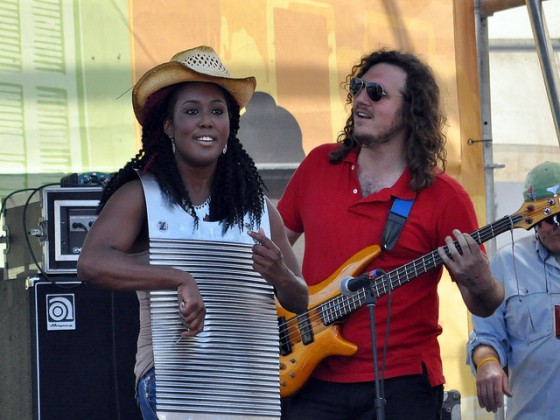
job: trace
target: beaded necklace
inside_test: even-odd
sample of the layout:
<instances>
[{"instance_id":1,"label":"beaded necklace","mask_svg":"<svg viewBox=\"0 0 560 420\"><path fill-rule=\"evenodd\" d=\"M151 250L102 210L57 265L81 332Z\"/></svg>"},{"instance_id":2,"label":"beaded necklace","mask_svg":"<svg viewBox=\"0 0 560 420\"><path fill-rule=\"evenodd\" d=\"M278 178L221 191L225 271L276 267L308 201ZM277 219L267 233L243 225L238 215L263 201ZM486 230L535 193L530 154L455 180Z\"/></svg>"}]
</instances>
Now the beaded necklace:
<instances>
[{"instance_id":1,"label":"beaded necklace","mask_svg":"<svg viewBox=\"0 0 560 420\"><path fill-rule=\"evenodd\" d=\"M199 211L200 210L204 209L205 207L209 206L209 205L211 201L211 196L207 196L209 197L201 204L197 206L193 206L195 210Z\"/></svg>"}]
</instances>

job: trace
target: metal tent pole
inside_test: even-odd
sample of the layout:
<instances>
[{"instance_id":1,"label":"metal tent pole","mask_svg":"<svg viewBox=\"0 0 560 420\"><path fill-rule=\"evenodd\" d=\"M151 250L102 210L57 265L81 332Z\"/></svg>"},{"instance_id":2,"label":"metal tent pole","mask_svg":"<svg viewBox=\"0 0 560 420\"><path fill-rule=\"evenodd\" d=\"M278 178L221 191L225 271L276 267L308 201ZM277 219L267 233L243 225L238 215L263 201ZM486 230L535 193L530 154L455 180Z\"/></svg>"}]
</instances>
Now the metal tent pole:
<instances>
[{"instance_id":1,"label":"metal tent pole","mask_svg":"<svg viewBox=\"0 0 560 420\"><path fill-rule=\"evenodd\" d=\"M543 75L556 132L557 139L560 146L560 105L559 96L560 84L558 74L557 65L555 65L555 58L553 49L542 8L542 0L526 0L530 20Z\"/></svg>"}]
</instances>

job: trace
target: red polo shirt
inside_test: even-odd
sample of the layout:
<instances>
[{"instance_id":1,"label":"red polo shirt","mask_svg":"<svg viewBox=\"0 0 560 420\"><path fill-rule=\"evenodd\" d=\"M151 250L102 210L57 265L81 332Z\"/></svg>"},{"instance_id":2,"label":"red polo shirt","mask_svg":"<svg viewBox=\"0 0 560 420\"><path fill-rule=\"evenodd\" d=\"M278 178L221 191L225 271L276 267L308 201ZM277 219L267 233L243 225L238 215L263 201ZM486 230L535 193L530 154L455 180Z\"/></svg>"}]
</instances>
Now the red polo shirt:
<instances>
[{"instance_id":1,"label":"red polo shirt","mask_svg":"<svg viewBox=\"0 0 560 420\"><path fill-rule=\"evenodd\" d=\"M407 169L394 186L362 198L357 172L357 149L339 164L330 164L327 157L336 144L325 144L311 151L295 172L278 204L278 208L288 229L305 234L305 249L302 271L308 285L315 285L326 279L354 254L367 246L381 243L382 234L394 197L414 200L408 219L393 250L381 253L366 271L379 268L389 272L433 251L445 243L445 238L456 228L463 232L473 232L478 228L476 216L471 200L460 184L446 174L439 174L431 186L416 194L409 188L410 174ZM439 320L437 287L443 270L440 266L392 291L388 345L385 378L422 373L422 364L426 366L432 387L444 383L438 338L442 330ZM342 328L343 336L360 347L354 357L332 356L324 359L314 372L314 376L323 380L338 382L360 382L373 380L372 351L368 308L364 306L356 310L346 318ZM388 312L386 295L379 298L375 307L376 331L380 373Z\"/></svg>"}]
</instances>

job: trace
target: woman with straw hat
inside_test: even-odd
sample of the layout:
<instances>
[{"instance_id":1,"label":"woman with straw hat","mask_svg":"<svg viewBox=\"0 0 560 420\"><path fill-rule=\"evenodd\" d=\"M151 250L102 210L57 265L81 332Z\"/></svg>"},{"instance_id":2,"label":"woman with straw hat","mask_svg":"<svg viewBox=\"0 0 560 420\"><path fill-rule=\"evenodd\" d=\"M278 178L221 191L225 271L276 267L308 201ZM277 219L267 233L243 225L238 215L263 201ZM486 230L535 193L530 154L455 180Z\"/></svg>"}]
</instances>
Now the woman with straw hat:
<instances>
[{"instance_id":1,"label":"woman with straw hat","mask_svg":"<svg viewBox=\"0 0 560 420\"><path fill-rule=\"evenodd\" d=\"M232 78L211 47L200 46L177 54L168 62L159 65L145 73L135 85L132 94L134 112L142 128L142 149L107 183L100 204L100 212L84 243L78 264L78 276L84 281L116 290L137 290L140 303L140 331L135 372L138 386L137 396L144 418L155 418L155 397L153 391L154 364L158 407L164 392L157 387L165 375L158 373L158 351L154 334L157 315L153 309L159 302L156 291L169 290L174 294L173 312L176 316L164 330L171 330L177 340L164 340L164 352L185 349L187 354L199 352L187 365L204 364L208 346L216 345L215 352L243 342L240 336L233 342L214 332L213 311L246 312L241 324L246 326L262 315L270 325L277 325L273 295L289 311L300 313L307 309L308 293L295 257L285 235L280 215L263 193L263 184L255 165L237 138L241 109L249 102L256 85L254 77ZM225 418L233 410L224 403L208 402L209 407L197 408L197 400L186 410L217 413ZM263 333L265 343L278 351L277 337L278 329ZM178 376L193 383L196 372L189 371ZM239 369L234 375L244 377L248 369ZM221 254L234 253L233 263ZM244 417L250 418L253 413L249 407ZM248 327L250 335L259 328ZM256 409L256 415L268 415ZM215 389L224 385L216 382ZM245 352L251 357L251 348ZM188 394L196 394L194 388Z\"/></svg>"}]
</instances>

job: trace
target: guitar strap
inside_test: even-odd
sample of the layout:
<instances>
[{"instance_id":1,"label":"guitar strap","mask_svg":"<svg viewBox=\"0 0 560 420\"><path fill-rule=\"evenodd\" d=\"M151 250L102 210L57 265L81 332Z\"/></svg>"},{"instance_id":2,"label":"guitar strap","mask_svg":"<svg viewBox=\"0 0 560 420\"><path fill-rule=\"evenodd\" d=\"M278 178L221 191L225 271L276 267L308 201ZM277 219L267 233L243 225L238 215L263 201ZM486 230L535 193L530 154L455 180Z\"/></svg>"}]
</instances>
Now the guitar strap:
<instances>
[{"instance_id":1,"label":"guitar strap","mask_svg":"<svg viewBox=\"0 0 560 420\"><path fill-rule=\"evenodd\" d=\"M414 200L406 200L395 198L387 219L386 225L385 225L382 238L382 249L389 252L395 245L403 227L408 218L408 215L413 204Z\"/></svg>"}]
</instances>

